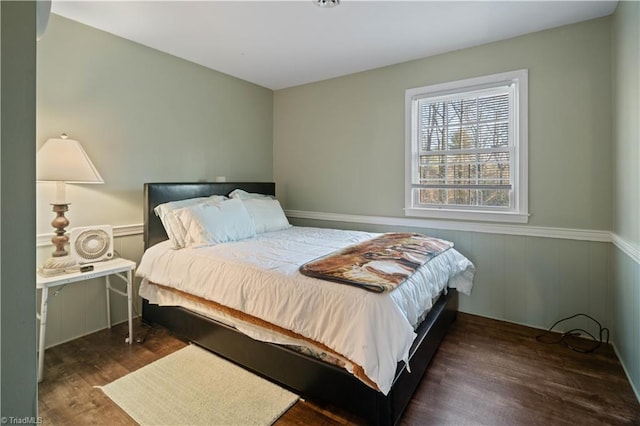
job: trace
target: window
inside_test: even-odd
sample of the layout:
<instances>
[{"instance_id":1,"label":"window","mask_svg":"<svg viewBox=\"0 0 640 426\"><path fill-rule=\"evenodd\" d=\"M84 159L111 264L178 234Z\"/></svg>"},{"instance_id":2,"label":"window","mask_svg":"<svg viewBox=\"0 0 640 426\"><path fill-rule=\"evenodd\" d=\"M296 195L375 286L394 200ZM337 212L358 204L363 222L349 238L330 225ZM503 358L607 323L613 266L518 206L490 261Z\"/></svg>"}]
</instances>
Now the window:
<instances>
[{"instance_id":1,"label":"window","mask_svg":"<svg viewBox=\"0 0 640 426\"><path fill-rule=\"evenodd\" d=\"M405 211L407 216L524 223L528 222L527 201L527 69L511 72L406 90L406 154Z\"/></svg>"}]
</instances>

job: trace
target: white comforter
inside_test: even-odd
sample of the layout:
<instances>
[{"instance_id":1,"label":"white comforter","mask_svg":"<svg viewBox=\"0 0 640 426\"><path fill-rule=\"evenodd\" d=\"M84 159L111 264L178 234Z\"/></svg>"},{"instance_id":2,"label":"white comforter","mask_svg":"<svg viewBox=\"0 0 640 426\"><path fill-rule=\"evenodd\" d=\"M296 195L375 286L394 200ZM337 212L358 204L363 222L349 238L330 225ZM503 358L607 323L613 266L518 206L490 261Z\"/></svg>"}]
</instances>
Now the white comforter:
<instances>
[{"instance_id":1,"label":"white comforter","mask_svg":"<svg viewBox=\"0 0 640 426\"><path fill-rule=\"evenodd\" d=\"M470 293L474 270L474 265L454 249L449 250L419 268L414 275L392 292L379 294L346 285L306 277L298 272L299 265L342 248L372 238L380 234L319 228L294 227L286 230L262 234L252 239L195 249L172 250L169 241L157 244L146 251L136 272L144 280L139 293L144 297L148 281L177 289L224 305L290 330L329 347L363 368L366 375L386 394L391 388L397 364L401 360L407 361L410 347L415 337L414 328L423 313L432 306L432 300L448 285L466 294Z\"/></svg>"}]
</instances>

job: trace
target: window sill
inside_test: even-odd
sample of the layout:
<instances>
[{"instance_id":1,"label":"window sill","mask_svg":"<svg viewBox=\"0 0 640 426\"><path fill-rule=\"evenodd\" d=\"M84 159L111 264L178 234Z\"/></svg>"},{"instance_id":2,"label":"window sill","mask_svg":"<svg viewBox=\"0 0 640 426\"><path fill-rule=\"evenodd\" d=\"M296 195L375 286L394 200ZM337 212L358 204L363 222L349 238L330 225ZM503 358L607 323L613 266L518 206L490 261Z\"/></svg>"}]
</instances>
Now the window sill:
<instances>
[{"instance_id":1,"label":"window sill","mask_svg":"<svg viewBox=\"0 0 640 426\"><path fill-rule=\"evenodd\" d=\"M491 222L514 223L528 223L529 213L510 212L465 211L452 209L415 208L405 208L405 216L440 219L474 221Z\"/></svg>"}]
</instances>

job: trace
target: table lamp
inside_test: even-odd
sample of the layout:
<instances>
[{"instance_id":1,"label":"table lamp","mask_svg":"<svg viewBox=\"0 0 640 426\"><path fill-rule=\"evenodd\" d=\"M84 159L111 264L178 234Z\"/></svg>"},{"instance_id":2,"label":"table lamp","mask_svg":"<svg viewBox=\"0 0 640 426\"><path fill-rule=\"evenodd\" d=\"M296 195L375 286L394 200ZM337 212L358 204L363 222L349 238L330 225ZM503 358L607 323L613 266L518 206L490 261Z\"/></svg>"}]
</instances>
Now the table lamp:
<instances>
[{"instance_id":1,"label":"table lamp","mask_svg":"<svg viewBox=\"0 0 640 426\"><path fill-rule=\"evenodd\" d=\"M54 275L74 266L75 262L68 254L64 247L70 239L65 235L65 229L70 223L65 216L70 204L66 201L65 188L65 183L98 184L105 183L99 173L78 141L70 139L64 133L58 138L48 139L42 147L38 150L36 160L38 182L49 182L53 181L57 183L56 199L51 205L56 216L52 222L52 226L56 229L51 241L56 248L51 257L46 261L40 270L43 275Z\"/></svg>"}]
</instances>

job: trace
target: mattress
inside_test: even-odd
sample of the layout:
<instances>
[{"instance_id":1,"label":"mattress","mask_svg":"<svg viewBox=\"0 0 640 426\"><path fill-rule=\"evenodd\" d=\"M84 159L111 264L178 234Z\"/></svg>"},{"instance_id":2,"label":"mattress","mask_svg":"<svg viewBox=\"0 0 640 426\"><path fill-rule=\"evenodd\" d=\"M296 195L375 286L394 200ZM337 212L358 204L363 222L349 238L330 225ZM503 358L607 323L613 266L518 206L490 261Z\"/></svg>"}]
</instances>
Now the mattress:
<instances>
[{"instance_id":1,"label":"mattress","mask_svg":"<svg viewBox=\"0 0 640 426\"><path fill-rule=\"evenodd\" d=\"M299 266L309 261L350 245L370 239L380 234L319 228L293 227L286 230L262 234L250 239L195 249L174 250L169 242L160 243L146 250L136 274L144 279L140 291L141 296L161 304L179 304L175 296L183 293L262 321L279 330L290 330L289 336L283 339L275 334L265 332L242 320L233 325L253 338L283 344L292 344L290 337L294 336L320 348L326 348L344 358L346 369L361 370L372 385L385 394L390 390L398 361L408 361L409 350L415 337L414 329L431 307L435 298L448 286L468 295L471 290L474 268L472 263L454 249L450 249L419 268L405 283L389 293L372 293L358 288L307 277L299 273Z\"/></svg>"}]
</instances>

